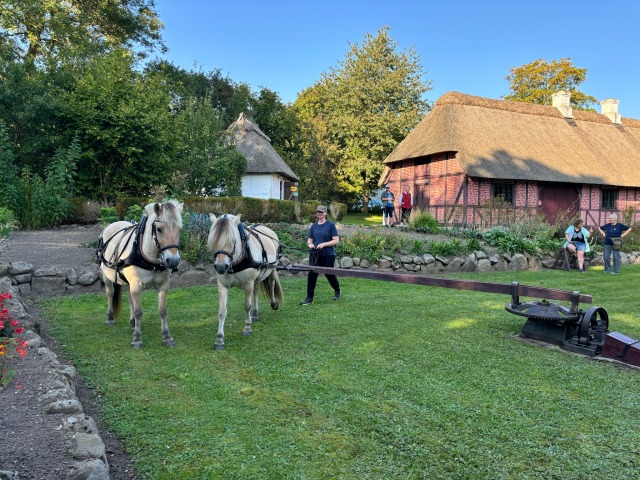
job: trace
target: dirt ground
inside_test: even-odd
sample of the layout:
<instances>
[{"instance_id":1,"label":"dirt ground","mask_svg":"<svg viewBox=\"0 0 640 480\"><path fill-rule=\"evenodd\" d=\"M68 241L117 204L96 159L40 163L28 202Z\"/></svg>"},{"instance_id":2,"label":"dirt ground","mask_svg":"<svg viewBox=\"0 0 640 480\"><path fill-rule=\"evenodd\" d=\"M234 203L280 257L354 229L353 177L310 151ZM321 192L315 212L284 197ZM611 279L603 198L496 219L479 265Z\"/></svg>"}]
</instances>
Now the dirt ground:
<instances>
[{"instance_id":1,"label":"dirt ground","mask_svg":"<svg viewBox=\"0 0 640 480\"><path fill-rule=\"evenodd\" d=\"M46 414L40 396L44 393L53 373L34 351L29 350L26 358L14 361L17 374L14 381L6 388L0 388L0 470L18 471L20 480L56 480L66 478L73 460L70 451L71 436L60 426L68 415L58 414ZM86 246L96 241L101 230L99 226L14 232L7 246L0 254L0 262L4 265L16 260L33 264L34 269L58 266L70 267L82 272L97 268L94 249ZM85 413L96 421L101 438L105 444L111 480L136 479L135 472L118 438L101 424L99 407L93 392L84 385L81 378L76 378L76 394L82 405ZM53 341L46 334L47 320L40 315L33 303L27 302L27 309L34 321L42 329L39 333L48 348L58 354L61 363L67 364Z\"/></svg>"}]
</instances>

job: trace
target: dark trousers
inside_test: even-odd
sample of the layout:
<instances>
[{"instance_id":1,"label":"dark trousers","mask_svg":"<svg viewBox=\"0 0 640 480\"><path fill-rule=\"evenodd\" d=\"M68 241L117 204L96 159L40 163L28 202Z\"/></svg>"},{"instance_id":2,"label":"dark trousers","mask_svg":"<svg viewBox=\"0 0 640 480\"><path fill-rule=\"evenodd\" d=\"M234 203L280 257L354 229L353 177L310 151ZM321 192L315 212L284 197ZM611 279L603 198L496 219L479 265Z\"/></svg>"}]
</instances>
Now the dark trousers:
<instances>
[{"instance_id":1,"label":"dark trousers","mask_svg":"<svg viewBox=\"0 0 640 480\"><path fill-rule=\"evenodd\" d=\"M334 267L336 255L320 255L316 253L311 253L309 259L309 265L323 267ZM309 272L307 279L307 297L313 299L318 276L320 276L315 272ZM325 276L334 290L336 292L340 290L339 282L335 275L325 274Z\"/></svg>"},{"instance_id":2,"label":"dark trousers","mask_svg":"<svg viewBox=\"0 0 640 480\"><path fill-rule=\"evenodd\" d=\"M411 214L411 208L402 208L402 211L401 218L403 222L408 222Z\"/></svg>"}]
</instances>

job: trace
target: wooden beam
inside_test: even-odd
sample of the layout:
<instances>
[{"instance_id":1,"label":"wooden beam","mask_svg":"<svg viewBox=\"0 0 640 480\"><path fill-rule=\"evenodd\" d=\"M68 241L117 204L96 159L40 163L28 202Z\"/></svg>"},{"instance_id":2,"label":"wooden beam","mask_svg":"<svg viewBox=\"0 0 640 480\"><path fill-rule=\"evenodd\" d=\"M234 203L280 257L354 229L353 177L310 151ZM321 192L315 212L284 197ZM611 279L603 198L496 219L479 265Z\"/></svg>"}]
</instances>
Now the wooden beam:
<instances>
[{"instance_id":1,"label":"wooden beam","mask_svg":"<svg viewBox=\"0 0 640 480\"><path fill-rule=\"evenodd\" d=\"M510 295L514 294L514 285L517 285L517 295L551 300L570 301L577 300L584 303L592 304L592 296L579 293L541 287L529 286L517 284L507 284L456 279L433 277L418 275L371 271L367 270L347 269L298 265L294 265L281 270L302 271L314 271L320 274L329 274L340 276L418 285L467 290Z\"/></svg>"}]
</instances>

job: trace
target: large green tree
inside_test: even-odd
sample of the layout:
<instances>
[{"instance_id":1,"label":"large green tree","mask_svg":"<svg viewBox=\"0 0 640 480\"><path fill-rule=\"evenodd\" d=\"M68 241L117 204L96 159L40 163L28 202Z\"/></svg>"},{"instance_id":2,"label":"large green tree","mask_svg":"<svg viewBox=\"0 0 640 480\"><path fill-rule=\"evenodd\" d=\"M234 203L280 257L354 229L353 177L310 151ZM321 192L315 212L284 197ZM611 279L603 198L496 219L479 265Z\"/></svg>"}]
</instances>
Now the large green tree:
<instances>
[{"instance_id":1,"label":"large green tree","mask_svg":"<svg viewBox=\"0 0 640 480\"><path fill-rule=\"evenodd\" d=\"M82 154L78 167L79 187L83 194L94 197L97 189L105 201L111 200L120 195L143 194L150 192L153 187L164 185L174 169L170 162L174 147L173 118L170 110L171 98L162 78L156 75L144 76L133 68L134 63L131 53L126 50L115 50L110 53L93 59L78 75L75 87L68 95L65 109L72 128L79 136Z\"/></svg>"},{"instance_id":2,"label":"large green tree","mask_svg":"<svg viewBox=\"0 0 640 480\"><path fill-rule=\"evenodd\" d=\"M226 127L233 123L242 111L250 115L251 104L253 100L253 95L247 83L235 83L228 77L223 76L219 69L209 72L205 72L200 69L188 71L169 62L155 60L148 63L145 68L145 73L160 73L165 79L170 91L173 96L174 107L177 111L184 107L186 98L202 100L206 97L210 104L219 114Z\"/></svg>"},{"instance_id":3,"label":"large green tree","mask_svg":"<svg viewBox=\"0 0 640 480\"><path fill-rule=\"evenodd\" d=\"M510 75L505 78L509 81L510 94L503 97L507 100L547 105L552 105L552 95L561 90L568 90L571 94L571 106L576 109L593 110L591 106L597 103L597 99L577 89L586 79L587 69L574 66L570 58L564 58L559 60L548 61L539 59L523 66L510 68Z\"/></svg>"},{"instance_id":4,"label":"large green tree","mask_svg":"<svg viewBox=\"0 0 640 480\"><path fill-rule=\"evenodd\" d=\"M211 107L209 94L201 98L195 97L184 98L182 108L174 115L174 129L176 133L174 171L168 182L172 193L179 195L212 195L241 196L241 181L246 169L246 159L232 146L226 142L226 126L219 111Z\"/></svg>"},{"instance_id":5,"label":"large green tree","mask_svg":"<svg viewBox=\"0 0 640 480\"><path fill-rule=\"evenodd\" d=\"M323 99L327 98L323 85L319 83L304 90L297 98L292 109L298 120L299 132L298 141L296 145L299 153L290 157L289 164L301 180L300 185L300 196L301 200L312 199L328 203L332 201L342 201L351 202L354 196L345 192L346 188L341 188L342 180L339 174L329 137L324 113L327 109Z\"/></svg>"},{"instance_id":6,"label":"large green tree","mask_svg":"<svg viewBox=\"0 0 640 480\"><path fill-rule=\"evenodd\" d=\"M120 47L131 49L137 47L139 52L153 50L156 46L164 49L160 33L163 26L155 9L155 0L1 0L0 5L0 52L17 60L26 60L48 62L54 58L66 57L75 61L79 58L99 53L111 48Z\"/></svg>"},{"instance_id":7,"label":"large green tree","mask_svg":"<svg viewBox=\"0 0 640 480\"><path fill-rule=\"evenodd\" d=\"M397 42L390 37L388 27L382 27L375 35L367 34L362 45L353 44L340 65L323 74L318 87L320 116L326 124L326 133L329 144L328 154L335 162L343 188L357 196L362 196L366 207L371 190L377 183L383 170L382 162L428 111L429 105L424 96L430 89L430 82L423 80L422 65L416 52L412 49L399 52Z\"/></svg>"},{"instance_id":8,"label":"large green tree","mask_svg":"<svg viewBox=\"0 0 640 480\"><path fill-rule=\"evenodd\" d=\"M67 132L69 121L64 115L65 93L71 86L72 82L70 69L60 68L48 70L37 69L28 63L0 61L0 118L5 122L14 151L16 164L21 171L24 166L42 174L47 163L59 147L68 145L73 137L73 132Z\"/></svg>"}]
</instances>

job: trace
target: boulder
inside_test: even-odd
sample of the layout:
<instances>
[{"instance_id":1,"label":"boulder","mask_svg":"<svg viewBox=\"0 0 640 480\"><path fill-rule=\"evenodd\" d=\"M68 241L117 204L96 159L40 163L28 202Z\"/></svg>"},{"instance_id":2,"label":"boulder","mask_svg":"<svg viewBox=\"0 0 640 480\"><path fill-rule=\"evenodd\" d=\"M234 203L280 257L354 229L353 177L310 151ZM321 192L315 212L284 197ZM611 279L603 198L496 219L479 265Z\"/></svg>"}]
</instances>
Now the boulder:
<instances>
[{"instance_id":1,"label":"boulder","mask_svg":"<svg viewBox=\"0 0 640 480\"><path fill-rule=\"evenodd\" d=\"M481 272L485 272L493 270L492 269L492 265L490 260L486 258L482 258L484 259L479 259L477 265L477 271Z\"/></svg>"},{"instance_id":2,"label":"boulder","mask_svg":"<svg viewBox=\"0 0 640 480\"><path fill-rule=\"evenodd\" d=\"M515 254L511 257L511 261L509 265L509 270L528 270L528 261L525 255L521 254Z\"/></svg>"},{"instance_id":3,"label":"boulder","mask_svg":"<svg viewBox=\"0 0 640 480\"><path fill-rule=\"evenodd\" d=\"M341 268L348 269L354 266L354 263L351 257L344 257L342 258L341 258L339 263L340 267Z\"/></svg>"},{"instance_id":4,"label":"boulder","mask_svg":"<svg viewBox=\"0 0 640 480\"><path fill-rule=\"evenodd\" d=\"M31 295L45 297L61 295L65 293L66 289L66 278L58 277L33 277L31 284Z\"/></svg>"},{"instance_id":5,"label":"boulder","mask_svg":"<svg viewBox=\"0 0 640 480\"><path fill-rule=\"evenodd\" d=\"M477 270L478 268L478 260L475 254L470 254L464 261L464 262L460 267L460 271L467 272L472 272Z\"/></svg>"},{"instance_id":6,"label":"boulder","mask_svg":"<svg viewBox=\"0 0 640 480\"><path fill-rule=\"evenodd\" d=\"M33 265L29 263L23 262L11 262L9 266L9 274L13 276L13 275L17 275L27 273L33 273Z\"/></svg>"},{"instance_id":7,"label":"boulder","mask_svg":"<svg viewBox=\"0 0 640 480\"><path fill-rule=\"evenodd\" d=\"M73 436L72 452L73 458L78 460L99 459L105 456L105 445L98 435L79 432Z\"/></svg>"},{"instance_id":8,"label":"boulder","mask_svg":"<svg viewBox=\"0 0 640 480\"><path fill-rule=\"evenodd\" d=\"M78 284L85 286L87 286L91 285L97 281L99 277L98 276L97 272L93 271L91 271L83 274L78 277Z\"/></svg>"}]
</instances>

